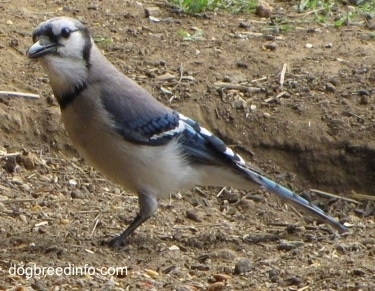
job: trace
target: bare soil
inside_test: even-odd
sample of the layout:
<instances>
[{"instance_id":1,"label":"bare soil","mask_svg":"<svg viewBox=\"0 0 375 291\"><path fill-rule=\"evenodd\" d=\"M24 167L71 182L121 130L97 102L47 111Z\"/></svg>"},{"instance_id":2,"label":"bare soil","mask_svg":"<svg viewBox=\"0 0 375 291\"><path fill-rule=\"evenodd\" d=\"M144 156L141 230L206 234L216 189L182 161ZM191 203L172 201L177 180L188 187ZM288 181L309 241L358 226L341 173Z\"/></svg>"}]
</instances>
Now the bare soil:
<instances>
[{"instance_id":1,"label":"bare soil","mask_svg":"<svg viewBox=\"0 0 375 291\"><path fill-rule=\"evenodd\" d=\"M293 7L295 0L272 3L279 27L270 25L271 21L251 14L236 14L220 11L194 17L176 13L160 2L144 1L60 1L0 0L0 90L40 94L40 99L0 96L0 273L0 290L315 290L375 290L375 246L374 203L362 199L360 204L311 193L309 189L317 189L349 198L355 193L375 195L375 106L374 102L375 68L375 44L371 21L358 17L350 25L337 28L317 24L312 14L298 14ZM43 20L60 15L76 17L86 23L104 53L120 70L140 83L162 102L194 118L222 138L248 160L262 168L270 177L300 193L305 193L327 212L349 226L351 233L341 236L260 189L251 193L236 190L199 187L190 192L173 194L169 201L161 201L158 214L137 230L125 248L115 251L101 244L123 230L137 213L137 198L134 193L127 193L85 164L72 147L60 121L58 108L42 68L25 57L24 53L32 43L31 34L35 26ZM35 274L38 268L66 268L79 266L83 274ZM159 6L158 22L145 18L144 7ZM103 268L126 267L127 275L102 273ZM182 31L194 35L198 28L203 31L202 39L182 40ZM345 13L348 8L339 3L335 13ZM288 21L289 30L283 31L282 21Z\"/></svg>"}]
</instances>

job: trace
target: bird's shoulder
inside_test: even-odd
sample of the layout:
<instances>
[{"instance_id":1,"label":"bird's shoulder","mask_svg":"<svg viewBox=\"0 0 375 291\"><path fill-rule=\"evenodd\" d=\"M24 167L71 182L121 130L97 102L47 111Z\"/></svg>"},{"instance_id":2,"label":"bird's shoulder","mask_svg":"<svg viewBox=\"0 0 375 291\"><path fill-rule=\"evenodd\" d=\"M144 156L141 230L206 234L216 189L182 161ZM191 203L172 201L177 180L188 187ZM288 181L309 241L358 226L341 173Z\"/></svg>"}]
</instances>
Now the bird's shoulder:
<instances>
[{"instance_id":1,"label":"bird's shoulder","mask_svg":"<svg viewBox=\"0 0 375 291\"><path fill-rule=\"evenodd\" d=\"M154 145L159 145L168 142L172 135L172 131L179 127L179 123L180 119L178 113L158 102L150 93L128 77L124 76L112 76L111 82L104 82L105 86L101 86L100 93L100 101L105 111L108 115L115 130L126 140L134 143ZM178 132L174 132L176 135Z\"/></svg>"}]
</instances>

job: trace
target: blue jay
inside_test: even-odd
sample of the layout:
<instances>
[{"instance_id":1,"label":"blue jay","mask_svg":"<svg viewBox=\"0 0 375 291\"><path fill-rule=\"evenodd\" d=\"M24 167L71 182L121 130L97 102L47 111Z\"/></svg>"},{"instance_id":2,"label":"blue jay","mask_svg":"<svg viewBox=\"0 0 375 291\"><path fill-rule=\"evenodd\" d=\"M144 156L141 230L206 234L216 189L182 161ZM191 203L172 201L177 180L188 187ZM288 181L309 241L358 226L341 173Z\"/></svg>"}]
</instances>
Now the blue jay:
<instances>
[{"instance_id":1,"label":"blue jay","mask_svg":"<svg viewBox=\"0 0 375 291\"><path fill-rule=\"evenodd\" d=\"M257 184L334 227L340 232L347 231L346 227L314 205L289 190L267 178L255 167L247 163L238 155L225 145L223 141L191 119L165 106L152 97L145 89L119 71L105 58L92 39L88 30L82 23L75 19L57 16L38 25L32 34L33 44L27 51L28 58L38 60L48 75L54 95L61 109L62 121L74 145L85 160L101 172L128 190L137 193L139 200L139 213L124 232L110 241L110 246L117 247L122 245L130 234L156 212L158 200L174 192L186 190L198 185L229 186L240 189L252 189Z\"/></svg>"}]
</instances>

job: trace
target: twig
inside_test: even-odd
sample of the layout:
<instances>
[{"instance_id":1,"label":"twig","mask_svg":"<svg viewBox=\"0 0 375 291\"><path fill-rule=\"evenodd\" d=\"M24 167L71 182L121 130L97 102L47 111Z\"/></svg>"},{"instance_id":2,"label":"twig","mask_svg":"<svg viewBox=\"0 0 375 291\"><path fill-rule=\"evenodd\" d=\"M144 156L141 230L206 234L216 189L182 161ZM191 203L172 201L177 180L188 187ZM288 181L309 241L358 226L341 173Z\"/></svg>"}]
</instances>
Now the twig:
<instances>
[{"instance_id":1,"label":"twig","mask_svg":"<svg viewBox=\"0 0 375 291\"><path fill-rule=\"evenodd\" d=\"M347 201L353 202L354 203L361 204L361 203L353 199L342 197L334 194L319 190L315 189L310 189L310 192L312 192L323 195L330 197L335 197L333 198L341 199Z\"/></svg>"},{"instance_id":2,"label":"twig","mask_svg":"<svg viewBox=\"0 0 375 291\"><path fill-rule=\"evenodd\" d=\"M297 291L303 291L308 289L312 286L309 285L307 285L301 288L297 289Z\"/></svg>"},{"instance_id":3,"label":"twig","mask_svg":"<svg viewBox=\"0 0 375 291\"><path fill-rule=\"evenodd\" d=\"M346 111L346 113L363 121L364 121L366 120L362 117L356 114L349 111Z\"/></svg>"},{"instance_id":4,"label":"twig","mask_svg":"<svg viewBox=\"0 0 375 291\"><path fill-rule=\"evenodd\" d=\"M218 199L220 197L224 190L226 190L226 187L223 187L216 196Z\"/></svg>"},{"instance_id":5,"label":"twig","mask_svg":"<svg viewBox=\"0 0 375 291\"><path fill-rule=\"evenodd\" d=\"M253 32L246 32L243 31L239 32L235 32L235 36L240 36L255 37L260 37L264 35L263 33Z\"/></svg>"},{"instance_id":6,"label":"twig","mask_svg":"<svg viewBox=\"0 0 375 291\"><path fill-rule=\"evenodd\" d=\"M271 222L266 224L269 226L273 226L282 227L286 227L291 225L295 225L296 224L288 223L275 222Z\"/></svg>"},{"instance_id":7,"label":"twig","mask_svg":"<svg viewBox=\"0 0 375 291\"><path fill-rule=\"evenodd\" d=\"M262 77L258 79L251 80L250 82L252 83L256 82L263 81L267 80L269 78L266 76L264 77Z\"/></svg>"},{"instance_id":8,"label":"twig","mask_svg":"<svg viewBox=\"0 0 375 291\"><path fill-rule=\"evenodd\" d=\"M0 153L0 157L4 157L15 156L21 155L21 152L15 152L13 153Z\"/></svg>"},{"instance_id":9,"label":"twig","mask_svg":"<svg viewBox=\"0 0 375 291\"><path fill-rule=\"evenodd\" d=\"M282 90L283 87L285 76L286 71L287 67L287 63L284 63L283 66L280 76L280 86Z\"/></svg>"},{"instance_id":10,"label":"twig","mask_svg":"<svg viewBox=\"0 0 375 291\"><path fill-rule=\"evenodd\" d=\"M36 98L34 99L40 98L40 96L36 94L26 93L19 92L5 91L0 91L0 95L11 96L21 97L30 98Z\"/></svg>"},{"instance_id":11,"label":"twig","mask_svg":"<svg viewBox=\"0 0 375 291\"><path fill-rule=\"evenodd\" d=\"M288 93L285 91L280 93L276 96L273 96L268 98L264 100L264 102L269 103L278 99L284 95Z\"/></svg>"},{"instance_id":12,"label":"twig","mask_svg":"<svg viewBox=\"0 0 375 291\"><path fill-rule=\"evenodd\" d=\"M95 221L95 223L91 232L90 236L93 237L95 231L99 222L99 218L101 214L100 213L96 216Z\"/></svg>"},{"instance_id":13,"label":"twig","mask_svg":"<svg viewBox=\"0 0 375 291\"><path fill-rule=\"evenodd\" d=\"M35 200L33 199L9 199L5 200L0 200L0 203L6 204L17 203L34 202Z\"/></svg>"},{"instance_id":14,"label":"twig","mask_svg":"<svg viewBox=\"0 0 375 291\"><path fill-rule=\"evenodd\" d=\"M292 208L291 209L295 212L295 214L301 218L303 218L303 214L300 214L302 213L298 211L293 205L289 204L288 206Z\"/></svg>"},{"instance_id":15,"label":"twig","mask_svg":"<svg viewBox=\"0 0 375 291\"><path fill-rule=\"evenodd\" d=\"M261 88L244 86L245 85L234 84L223 82L217 82L213 84L215 85L214 86L219 88L232 89L244 91L251 93L261 92Z\"/></svg>"},{"instance_id":16,"label":"twig","mask_svg":"<svg viewBox=\"0 0 375 291\"><path fill-rule=\"evenodd\" d=\"M182 80L183 76L183 71L182 62L180 65L179 71L180 69L180 77L177 83L172 89L171 91L174 91L180 84Z\"/></svg>"},{"instance_id":17,"label":"twig","mask_svg":"<svg viewBox=\"0 0 375 291\"><path fill-rule=\"evenodd\" d=\"M72 161L71 165L76 169L79 170L82 174L87 175L87 173L80 167L74 163Z\"/></svg>"},{"instance_id":18,"label":"twig","mask_svg":"<svg viewBox=\"0 0 375 291\"><path fill-rule=\"evenodd\" d=\"M206 194L208 193L206 193L198 187L195 187L195 190L203 196L206 197L207 195Z\"/></svg>"},{"instance_id":19,"label":"twig","mask_svg":"<svg viewBox=\"0 0 375 291\"><path fill-rule=\"evenodd\" d=\"M318 9L312 10L305 13L299 14L298 13L297 17L300 16L304 17L317 12L324 10L324 8L320 8Z\"/></svg>"}]
</instances>

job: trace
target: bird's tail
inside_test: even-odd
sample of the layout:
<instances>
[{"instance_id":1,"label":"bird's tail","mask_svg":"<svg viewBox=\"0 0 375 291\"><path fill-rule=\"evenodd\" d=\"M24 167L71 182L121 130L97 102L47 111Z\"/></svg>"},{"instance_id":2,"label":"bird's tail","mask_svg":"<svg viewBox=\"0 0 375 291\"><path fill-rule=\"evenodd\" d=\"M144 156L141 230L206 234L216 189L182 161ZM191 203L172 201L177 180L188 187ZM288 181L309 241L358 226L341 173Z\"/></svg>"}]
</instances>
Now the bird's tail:
<instances>
[{"instance_id":1,"label":"bird's tail","mask_svg":"<svg viewBox=\"0 0 375 291\"><path fill-rule=\"evenodd\" d=\"M332 217L324 213L324 211L305 199L294 193L290 190L261 175L245 165L237 164L238 169L246 175L250 179L258 184L262 186L267 190L274 193L281 198L296 206L309 214L329 224L336 229L341 233L347 232L349 230L347 228Z\"/></svg>"}]
</instances>

